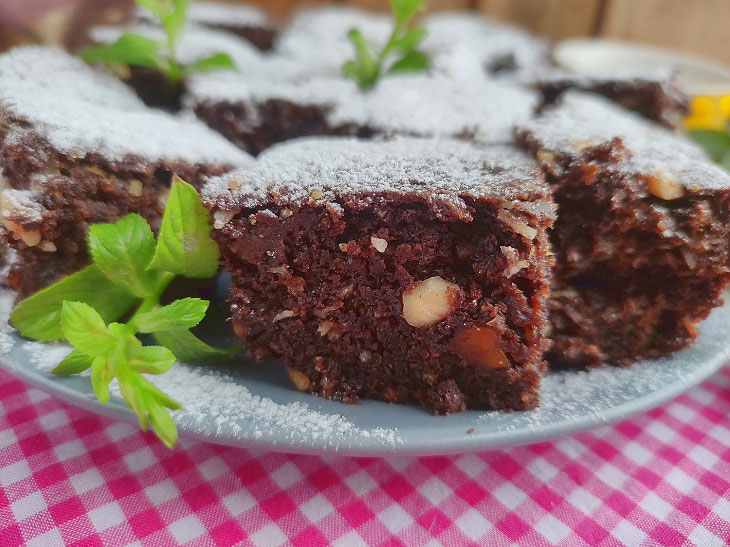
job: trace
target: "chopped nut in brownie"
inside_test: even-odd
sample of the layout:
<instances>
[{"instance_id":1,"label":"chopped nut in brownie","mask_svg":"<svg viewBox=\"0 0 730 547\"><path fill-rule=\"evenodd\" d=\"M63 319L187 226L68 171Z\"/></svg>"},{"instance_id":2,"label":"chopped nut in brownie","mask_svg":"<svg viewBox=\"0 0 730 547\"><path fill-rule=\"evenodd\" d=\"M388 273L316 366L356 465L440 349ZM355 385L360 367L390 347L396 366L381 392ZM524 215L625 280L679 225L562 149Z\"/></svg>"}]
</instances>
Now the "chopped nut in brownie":
<instances>
[{"instance_id":1,"label":"chopped nut in brownie","mask_svg":"<svg viewBox=\"0 0 730 547\"><path fill-rule=\"evenodd\" d=\"M540 88L546 104L552 104L568 89L582 90L597 93L606 97L626 108L636 112L649 119L671 128L680 127L683 120L689 111L689 99L676 82L676 75L673 70L660 68L652 70L627 70L586 73L573 73L562 71L555 71L538 78L536 85Z\"/></svg>"},{"instance_id":2,"label":"chopped nut in brownie","mask_svg":"<svg viewBox=\"0 0 730 547\"><path fill-rule=\"evenodd\" d=\"M253 160L198 121L176 117L146 107L129 88L107 73L96 71L79 60L59 50L37 47L23 47L0 56L0 216L4 232L3 237L18 257L11 265L5 281L25 296L86 264L85 232L90 223L113 221L130 210L139 213L154 225L159 222L173 172L199 187L205 176L221 174L230 168L242 166Z\"/></svg>"},{"instance_id":3,"label":"chopped nut in brownie","mask_svg":"<svg viewBox=\"0 0 730 547\"><path fill-rule=\"evenodd\" d=\"M253 5L231 4L205 1L207 2L194 2L188 7L187 19L190 24L203 26L226 31L237 35L247 40L260 50L268 50L272 48L277 32L276 24L263 10ZM157 18L152 15L148 10L140 7L135 13L136 19L140 22L148 24L157 22Z\"/></svg>"},{"instance_id":4,"label":"chopped nut in brownie","mask_svg":"<svg viewBox=\"0 0 730 547\"><path fill-rule=\"evenodd\" d=\"M548 109L536 120L519 127L518 139L542 165L554 190L559 215L551 234L551 242L557 257L551 302L553 346L548 357L551 362L571 366L591 366L606 362L619 365L685 348L697 335L696 322L707 316L711 308L719 304L722 290L730 280L730 175L709 161L704 152L684 138L596 95L568 90L560 104Z\"/></svg>"},{"instance_id":5,"label":"chopped nut in brownie","mask_svg":"<svg viewBox=\"0 0 730 547\"><path fill-rule=\"evenodd\" d=\"M552 258L546 236L555 216L549 188L536 164L513 147L501 145L479 147L463 141L402 138L367 141L332 137L293 140L266 151L251 169L213 179L203 188L203 200L216 220L214 236L221 248L223 265L232 275L231 299L233 324L253 360L282 359L296 388L351 403L363 397L423 405L440 414L469 408L528 409L538 404L537 386L544 367L546 303Z\"/></svg>"}]
</instances>

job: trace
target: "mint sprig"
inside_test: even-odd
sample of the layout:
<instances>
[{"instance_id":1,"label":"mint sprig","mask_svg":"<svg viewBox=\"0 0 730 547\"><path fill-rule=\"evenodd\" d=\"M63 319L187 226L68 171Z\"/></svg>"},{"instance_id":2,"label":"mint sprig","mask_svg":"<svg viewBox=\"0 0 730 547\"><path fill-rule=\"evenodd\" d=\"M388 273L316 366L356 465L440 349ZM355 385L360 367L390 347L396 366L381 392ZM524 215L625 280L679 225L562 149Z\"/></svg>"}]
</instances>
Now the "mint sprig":
<instances>
[{"instance_id":1,"label":"mint sprig","mask_svg":"<svg viewBox=\"0 0 730 547\"><path fill-rule=\"evenodd\" d=\"M361 88L367 89L373 86L383 74L398 72L411 72L425 70L429 64L429 56L417 48L426 34L426 30L422 28L410 28L414 16L425 9L426 0L389 0L394 23L393 29L390 36L384 45L380 46L367 39L360 30L353 28L347 34L355 49L355 58L346 62L343 66L344 73L355 79Z\"/></svg>"},{"instance_id":2,"label":"mint sprig","mask_svg":"<svg viewBox=\"0 0 730 547\"><path fill-rule=\"evenodd\" d=\"M150 425L159 438L170 448L177 441L177 430L168 412L180 408L180 404L167 396L146 379L142 374L161 374L169 370L176 360L195 361L225 358L233 350L213 348L190 332L205 316L210 302L196 298L184 298L163 306L160 301L162 294L176 275L192 278L212 277L218 269L219 250L211 236L210 218L194 188L175 176L157 240L146 221L133 212L113 223L91 225L87 236L91 265L20 302L10 315L11 324L24 336L44 341L65 340L75 348L51 372L58 375L76 374L90 369L92 388L101 403L109 401L109 383L116 377L123 399L134 411L143 430ZM159 345L145 347L137 336L150 333ZM125 322L116 322L126 316L130 318Z\"/></svg>"},{"instance_id":3,"label":"mint sprig","mask_svg":"<svg viewBox=\"0 0 730 547\"><path fill-rule=\"evenodd\" d=\"M235 64L227 53L216 53L188 64L181 63L176 56L176 48L185 25L190 0L135 0L137 4L148 10L158 19L165 34L165 40L162 41L128 32L123 34L113 44L86 47L78 53L88 63L98 62L113 65L137 66L154 68L161 71L173 85L190 73L226 69L235 69Z\"/></svg>"}]
</instances>

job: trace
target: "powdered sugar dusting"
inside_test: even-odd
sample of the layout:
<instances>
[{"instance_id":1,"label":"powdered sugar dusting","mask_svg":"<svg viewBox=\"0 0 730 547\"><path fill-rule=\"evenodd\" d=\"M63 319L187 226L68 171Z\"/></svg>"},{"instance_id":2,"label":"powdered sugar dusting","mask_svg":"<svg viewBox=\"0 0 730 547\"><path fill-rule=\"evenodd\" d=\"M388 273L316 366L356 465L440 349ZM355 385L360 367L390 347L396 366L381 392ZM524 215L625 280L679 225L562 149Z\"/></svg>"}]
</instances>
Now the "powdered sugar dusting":
<instances>
[{"instance_id":1,"label":"powdered sugar dusting","mask_svg":"<svg viewBox=\"0 0 730 547\"><path fill-rule=\"evenodd\" d=\"M730 187L730 174L711 162L701 148L684 137L652 123L600 96L569 90L557 106L550 109L533 121L518 125L518 130L528 133L540 143L543 148L569 156L577 156L584 147L608 142L617 137L621 138L627 152L615 168L625 170L629 173L638 172L672 178L687 189L697 191L723 189Z\"/></svg>"},{"instance_id":2,"label":"powdered sugar dusting","mask_svg":"<svg viewBox=\"0 0 730 547\"><path fill-rule=\"evenodd\" d=\"M6 142L22 141L30 135L37 135L45 139L60 152L80 159L91 153L99 154L111 161L119 161L133 157L148 161L183 161L194 163L245 165L249 157L198 121L177 117L146 107L133 92L113 76L93 69L78 59L58 50L41 47L22 47L11 50L0 57L0 111L11 121L24 122L10 125Z\"/></svg>"},{"instance_id":3,"label":"powdered sugar dusting","mask_svg":"<svg viewBox=\"0 0 730 547\"><path fill-rule=\"evenodd\" d=\"M14 301L14 293L10 291L0 289L0 356L7 355L14 346L14 342L12 336L13 329L9 324L9 317Z\"/></svg>"},{"instance_id":4,"label":"powdered sugar dusting","mask_svg":"<svg viewBox=\"0 0 730 547\"><path fill-rule=\"evenodd\" d=\"M402 194L421 193L462 208L464 195L511 200L547 198L550 191L532 160L513 147L499 145L483 148L464 141L401 138L385 141L338 138L305 138L282 143L265 151L252 168L211 180L203 189L204 202L226 209L256 206L267 200L272 191L282 195L281 199L292 202L308 199L333 199L338 196L390 192Z\"/></svg>"},{"instance_id":5,"label":"powdered sugar dusting","mask_svg":"<svg viewBox=\"0 0 730 547\"><path fill-rule=\"evenodd\" d=\"M252 80L250 76L218 73L198 75L190 80L188 106L208 102L243 102L252 124L257 120L259 104L272 99L280 99L300 105L313 105L324 110L328 125L332 127L345 126L367 127L377 132L419 136L459 137L467 136L484 143L511 142L513 126L531 119L538 104L537 94L522 87L488 80L486 76L478 74L469 79L450 77L441 73L391 76L382 79L375 88L367 91L360 90L354 81L341 78L316 78L296 82Z\"/></svg>"},{"instance_id":6,"label":"powdered sugar dusting","mask_svg":"<svg viewBox=\"0 0 730 547\"><path fill-rule=\"evenodd\" d=\"M188 20L193 23L213 25L264 27L272 25L272 21L264 11L252 5L233 5L207 1L205 2L194 2L189 6L187 14ZM145 8L138 7L135 12L135 16L139 21L147 23L157 22L157 18Z\"/></svg>"}]
</instances>

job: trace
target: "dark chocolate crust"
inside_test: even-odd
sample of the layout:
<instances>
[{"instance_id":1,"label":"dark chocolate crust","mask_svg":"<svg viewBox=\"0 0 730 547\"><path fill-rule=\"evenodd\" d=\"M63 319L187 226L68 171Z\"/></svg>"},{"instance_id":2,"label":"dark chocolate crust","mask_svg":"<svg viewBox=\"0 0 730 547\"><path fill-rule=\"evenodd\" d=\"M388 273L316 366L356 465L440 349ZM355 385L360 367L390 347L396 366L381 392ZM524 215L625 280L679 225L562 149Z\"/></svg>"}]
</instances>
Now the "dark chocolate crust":
<instances>
[{"instance_id":1,"label":"dark chocolate crust","mask_svg":"<svg viewBox=\"0 0 730 547\"><path fill-rule=\"evenodd\" d=\"M680 127L684 118L689 112L689 98L671 79L661 80L645 80L637 78L629 78L610 80L599 79L593 80L588 77L572 78L567 76L563 79L550 79L539 82L538 86L543 96L544 104L549 105L554 104L567 90L572 89L588 91L605 96L620 105L664 126L674 129Z\"/></svg>"},{"instance_id":2,"label":"dark chocolate crust","mask_svg":"<svg viewBox=\"0 0 730 547\"><path fill-rule=\"evenodd\" d=\"M276 28L272 26L255 26L225 25L221 24L213 25L206 23L203 26L220 29L237 35L245 39L257 48L263 51L269 50L273 48L274 42L278 33Z\"/></svg>"},{"instance_id":3,"label":"dark chocolate crust","mask_svg":"<svg viewBox=\"0 0 730 547\"><path fill-rule=\"evenodd\" d=\"M274 204L243 210L213 234L221 248L224 267L232 274L232 314L234 327L254 361L278 358L299 374L299 387L326 397L353 403L362 397L424 406L442 414L471 408L513 410L534 408L538 401L537 387L544 368L546 302L551 261L546 236L551 219L536 219L524 213L524 221L537 229L537 238L528 242L496 219L500 207L486 200L468 200L474 220L466 223L457 210L433 212L425 195L377 195L323 203L305 202L283 206ZM458 304L449 316L430 327L414 328L403 319L403 293L434 275L459 285ZM465 361L454 353L451 345L454 335L477 325L486 325L498 335L498 348L510 358L507 368L490 368ZM504 274L516 257L504 255L509 246L527 265L509 278ZM374 248L373 237L387 241L385 252Z\"/></svg>"},{"instance_id":4,"label":"dark chocolate crust","mask_svg":"<svg viewBox=\"0 0 730 547\"><path fill-rule=\"evenodd\" d=\"M550 305L553 345L546 358L555 366L588 367L606 363L623 366L645 358L660 356L688 346L697 335L696 323L707 316L712 308L720 304L722 290L730 280L730 190L710 190L687 193L679 199L664 200L646 191L652 174L628 171L617 164L628 155L620 138L569 155L541 152L542 145L526 131L517 136L528 152L542 159L558 205L558 218L551 232L551 241L557 257Z\"/></svg>"},{"instance_id":5,"label":"dark chocolate crust","mask_svg":"<svg viewBox=\"0 0 730 547\"><path fill-rule=\"evenodd\" d=\"M257 105L257 113L254 120L249 116L245 105L241 102L232 103L224 102L202 102L196 105L194 109L196 115L212 129L220 133L243 150L253 155L257 155L274 144L299 137L312 136L353 136L361 138L370 138L378 132L368 127L358 127L350 124L337 126L332 126L327 123L327 111L319 105L298 104L282 99L269 99Z\"/></svg>"},{"instance_id":6,"label":"dark chocolate crust","mask_svg":"<svg viewBox=\"0 0 730 547\"><path fill-rule=\"evenodd\" d=\"M22 296L28 295L81 268L88 262L85 237L88 226L93 223L110 222L129 212L139 213L154 227L158 227L173 172L199 188L205 176L220 174L225 170L218 167L161 162L150 164L132 156L121 162L113 163L92 153L82 159L72 159L56 151L43 139L29 136L26 140L0 144L0 167L10 188L33 191L35 200L42 208L41 220L13 216L12 211L5 210L7 232L3 234L4 242L16 251L18 259L10 268L5 282Z\"/></svg>"}]
</instances>

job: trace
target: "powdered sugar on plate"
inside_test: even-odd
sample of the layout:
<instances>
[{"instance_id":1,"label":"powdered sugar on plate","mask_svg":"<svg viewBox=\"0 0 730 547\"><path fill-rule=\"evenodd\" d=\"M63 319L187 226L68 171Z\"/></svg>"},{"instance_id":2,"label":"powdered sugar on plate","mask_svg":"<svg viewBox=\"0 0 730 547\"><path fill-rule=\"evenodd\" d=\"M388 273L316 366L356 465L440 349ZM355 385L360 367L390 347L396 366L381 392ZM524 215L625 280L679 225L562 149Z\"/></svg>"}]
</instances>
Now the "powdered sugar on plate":
<instances>
[{"instance_id":1,"label":"powdered sugar on plate","mask_svg":"<svg viewBox=\"0 0 730 547\"><path fill-rule=\"evenodd\" d=\"M583 148L609 142L619 136L627 150L615 168L630 174L641 173L674 180L690 191L720 190L730 188L730 174L709 160L702 149L684 137L644 119L637 114L626 110L605 98L595 95L571 90L566 92L559 104L547 110L535 120L518 125L518 131L526 133L539 142L542 148L570 157L578 156Z\"/></svg>"},{"instance_id":2,"label":"powdered sugar on plate","mask_svg":"<svg viewBox=\"0 0 730 547\"><path fill-rule=\"evenodd\" d=\"M157 162L162 160L242 166L250 162L250 157L198 121L174 116L145 106L130 89L110 74L91 68L80 60L59 50L35 46L16 48L0 56L0 111L9 127L6 142L22 141L36 134L62 153L79 159L95 152L113 162L136 158L142 161Z\"/></svg>"}]
</instances>

